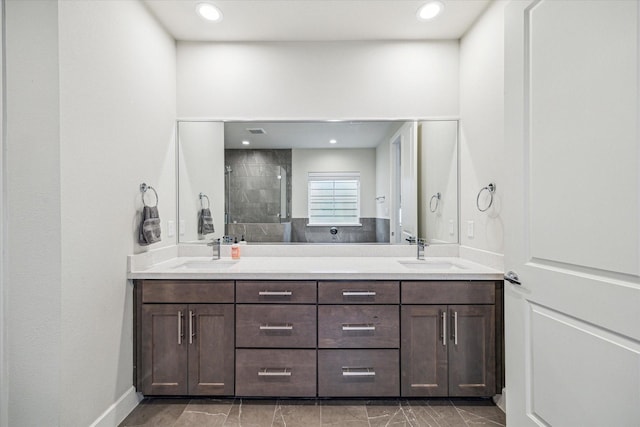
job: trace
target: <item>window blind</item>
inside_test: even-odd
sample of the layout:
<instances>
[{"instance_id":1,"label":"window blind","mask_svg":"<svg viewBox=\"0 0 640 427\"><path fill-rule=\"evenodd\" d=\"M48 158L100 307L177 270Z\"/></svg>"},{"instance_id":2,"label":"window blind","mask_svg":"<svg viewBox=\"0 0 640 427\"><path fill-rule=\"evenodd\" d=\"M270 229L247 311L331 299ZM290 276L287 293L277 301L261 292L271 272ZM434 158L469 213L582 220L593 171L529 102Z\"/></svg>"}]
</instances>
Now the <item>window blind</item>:
<instances>
[{"instance_id":1,"label":"window blind","mask_svg":"<svg viewBox=\"0 0 640 427\"><path fill-rule=\"evenodd\" d=\"M309 172L308 177L308 208L310 225L332 225L339 224L360 225L360 172Z\"/></svg>"}]
</instances>

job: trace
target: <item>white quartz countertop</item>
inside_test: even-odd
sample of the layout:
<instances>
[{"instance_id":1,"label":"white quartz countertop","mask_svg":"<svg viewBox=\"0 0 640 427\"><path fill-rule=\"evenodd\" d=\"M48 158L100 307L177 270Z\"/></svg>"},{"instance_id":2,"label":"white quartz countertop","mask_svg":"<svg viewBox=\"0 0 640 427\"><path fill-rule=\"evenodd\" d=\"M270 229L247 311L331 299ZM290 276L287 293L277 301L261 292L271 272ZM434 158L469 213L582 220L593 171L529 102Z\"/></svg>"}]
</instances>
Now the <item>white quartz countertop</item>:
<instances>
[{"instance_id":1,"label":"white quartz countertop","mask_svg":"<svg viewBox=\"0 0 640 427\"><path fill-rule=\"evenodd\" d=\"M418 260L414 257L342 256L279 256L275 257L263 256L254 256L233 260L227 256L215 261L211 257L193 256L179 256L151 265L129 268L128 279L165 279L218 280L222 279L241 280L356 280L502 280L503 276L502 272L458 257L428 257L424 260Z\"/></svg>"}]
</instances>

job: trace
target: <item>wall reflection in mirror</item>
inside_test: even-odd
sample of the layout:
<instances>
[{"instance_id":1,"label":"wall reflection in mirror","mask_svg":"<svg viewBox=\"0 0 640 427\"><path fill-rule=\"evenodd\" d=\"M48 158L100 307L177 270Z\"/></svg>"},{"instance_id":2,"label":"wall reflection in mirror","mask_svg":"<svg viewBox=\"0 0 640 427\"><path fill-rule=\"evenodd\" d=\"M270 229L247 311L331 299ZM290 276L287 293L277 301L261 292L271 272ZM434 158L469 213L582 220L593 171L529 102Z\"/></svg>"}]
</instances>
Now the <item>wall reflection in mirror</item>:
<instances>
[{"instance_id":1,"label":"wall reflection in mirror","mask_svg":"<svg viewBox=\"0 0 640 427\"><path fill-rule=\"evenodd\" d=\"M272 242L313 243L406 243L409 236L423 237L430 243L458 243L458 180L457 121L259 122L199 122L179 121L178 126L178 189L179 243L203 242L226 235L241 239L242 235L249 243ZM209 196L215 232L205 235L198 232L197 223L201 205L198 195L203 192Z\"/></svg>"}]
</instances>

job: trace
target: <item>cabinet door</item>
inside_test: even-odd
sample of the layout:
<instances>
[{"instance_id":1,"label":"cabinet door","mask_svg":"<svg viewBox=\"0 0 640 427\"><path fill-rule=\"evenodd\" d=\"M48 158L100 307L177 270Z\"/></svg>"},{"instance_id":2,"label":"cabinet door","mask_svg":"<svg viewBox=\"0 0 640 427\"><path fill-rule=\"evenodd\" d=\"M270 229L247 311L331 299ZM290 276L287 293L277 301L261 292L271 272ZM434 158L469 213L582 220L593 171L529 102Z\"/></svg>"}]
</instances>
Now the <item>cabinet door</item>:
<instances>
[{"instance_id":1,"label":"cabinet door","mask_svg":"<svg viewBox=\"0 0 640 427\"><path fill-rule=\"evenodd\" d=\"M185 341L185 317L187 310L187 304L145 304L142 308L141 346L142 362L141 390L143 394L152 395L183 395L187 393L187 341Z\"/></svg>"},{"instance_id":2,"label":"cabinet door","mask_svg":"<svg viewBox=\"0 0 640 427\"><path fill-rule=\"evenodd\" d=\"M189 395L232 395L234 391L234 312L232 304L192 304L188 306L186 332L186 339L189 349L188 353Z\"/></svg>"},{"instance_id":3,"label":"cabinet door","mask_svg":"<svg viewBox=\"0 0 640 427\"><path fill-rule=\"evenodd\" d=\"M439 305L403 305L401 315L402 334L401 348L402 358L401 356L402 396L448 396L447 353L448 342L447 325L447 306Z\"/></svg>"},{"instance_id":4,"label":"cabinet door","mask_svg":"<svg viewBox=\"0 0 640 427\"><path fill-rule=\"evenodd\" d=\"M448 360L449 372L449 396L491 396L496 393L495 378L496 370L495 347L495 331L494 306L490 305L449 305L450 335Z\"/></svg>"}]
</instances>

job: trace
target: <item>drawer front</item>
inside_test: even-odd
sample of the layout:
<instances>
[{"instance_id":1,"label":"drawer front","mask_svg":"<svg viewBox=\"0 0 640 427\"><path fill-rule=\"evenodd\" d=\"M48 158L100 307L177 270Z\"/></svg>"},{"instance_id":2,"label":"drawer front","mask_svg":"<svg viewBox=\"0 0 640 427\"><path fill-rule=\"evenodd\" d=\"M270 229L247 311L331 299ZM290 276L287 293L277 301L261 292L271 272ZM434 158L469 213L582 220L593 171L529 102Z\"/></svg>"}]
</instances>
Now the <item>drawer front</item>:
<instances>
[{"instance_id":1,"label":"drawer front","mask_svg":"<svg viewBox=\"0 0 640 427\"><path fill-rule=\"evenodd\" d=\"M402 304L495 304L495 282L485 281L408 281L401 284Z\"/></svg>"},{"instance_id":2,"label":"drawer front","mask_svg":"<svg viewBox=\"0 0 640 427\"><path fill-rule=\"evenodd\" d=\"M395 305L327 305L318 307L318 348L399 348L399 307Z\"/></svg>"},{"instance_id":3,"label":"drawer front","mask_svg":"<svg viewBox=\"0 0 640 427\"><path fill-rule=\"evenodd\" d=\"M247 305L237 304L236 309L236 347L296 348L316 348L316 305L279 305L275 304L259 305Z\"/></svg>"},{"instance_id":4,"label":"drawer front","mask_svg":"<svg viewBox=\"0 0 640 427\"><path fill-rule=\"evenodd\" d=\"M399 282L391 281L328 281L318 283L318 295L319 303L324 304L399 304Z\"/></svg>"},{"instance_id":5,"label":"drawer front","mask_svg":"<svg viewBox=\"0 0 640 427\"><path fill-rule=\"evenodd\" d=\"M178 281L164 280L144 280L142 283L142 303L234 303L234 286L233 281L196 281L182 280Z\"/></svg>"},{"instance_id":6,"label":"drawer front","mask_svg":"<svg viewBox=\"0 0 640 427\"><path fill-rule=\"evenodd\" d=\"M318 395L324 397L353 397L366 396L370 397L399 396L399 350L318 350Z\"/></svg>"},{"instance_id":7,"label":"drawer front","mask_svg":"<svg viewBox=\"0 0 640 427\"><path fill-rule=\"evenodd\" d=\"M236 281L236 292L237 302L242 303L316 303L316 281Z\"/></svg>"},{"instance_id":8,"label":"drawer front","mask_svg":"<svg viewBox=\"0 0 640 427\"><path fill-rule=\"evenodd\" d=\"M316 350L272 350L238 349L236 353L236 396L274 397L316 397Z\"/></svg>"}]
</instances>

